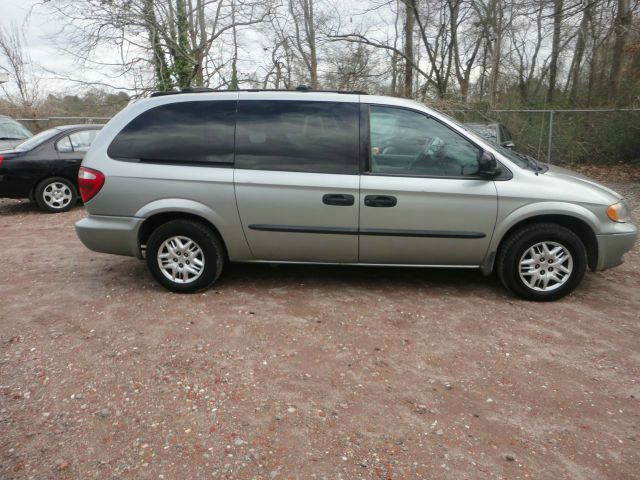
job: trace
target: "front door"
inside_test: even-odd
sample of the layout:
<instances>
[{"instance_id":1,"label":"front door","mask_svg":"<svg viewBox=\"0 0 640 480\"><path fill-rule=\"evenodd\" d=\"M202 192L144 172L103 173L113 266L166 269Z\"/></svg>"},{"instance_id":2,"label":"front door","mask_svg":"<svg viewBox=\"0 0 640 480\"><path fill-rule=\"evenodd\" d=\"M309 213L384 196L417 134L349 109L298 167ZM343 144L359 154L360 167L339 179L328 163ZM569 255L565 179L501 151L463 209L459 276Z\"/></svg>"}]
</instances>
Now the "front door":
<instances>
[{"instance_id":1,"label":"front door","mask_svg":"<svg viewBox=\"0 0 640 480\"><path fill-rule=\"evenodd\" d=\"M255 260L348 263L358 261L358 239L359 177L358 172L359 125L357 97L334 95L336 101L296 101L252 100L265 98L269 93L252 94L241 94L238 109L234 181L238 208L244 232Z\"/></svg>"},{"instance_id":2,"label":"front door","mask_svg":"<svg viewBox=\"0 0 640 480\"><path fill-rule=\"evenodd\" d=\"M480 178L477 174L481 149L442 123L420 112L395 107L369 106L370 146L369 170L361 176L360 203L359 262L367 263L468 266L479 266L486 254L496 220L497 210L497 194L493 181Z\"/></svg>"}]
</instances>

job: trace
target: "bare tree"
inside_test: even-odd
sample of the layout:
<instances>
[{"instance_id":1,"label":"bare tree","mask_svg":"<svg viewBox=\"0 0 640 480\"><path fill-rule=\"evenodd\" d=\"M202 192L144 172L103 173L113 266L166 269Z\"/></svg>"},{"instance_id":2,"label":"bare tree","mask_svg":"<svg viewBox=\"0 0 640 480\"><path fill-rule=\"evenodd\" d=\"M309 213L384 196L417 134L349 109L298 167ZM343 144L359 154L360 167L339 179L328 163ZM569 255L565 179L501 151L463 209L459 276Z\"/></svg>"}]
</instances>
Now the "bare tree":
<instances>
[{"instance_id":1,"label":"bare tree","mask_svg":"<svg viewBox=\"0 0 640 480\"><path fill-rule=\"evenodd\" d=\"M620 84L620 79L622 71L622 62L624 49L632 22L632 13L630 0L617 0L617 11L614 23L614 29L615 39L613 47L611 68L609 78L609 101L613 103L618 101L619 88Z\"/></svg>"},{"instance_id":2,"label":"bare tree","mask_svg":"<svg viewBox=\"0 0 640 480\"><path fill-rule=\"evenodd\" d=\"M545 37L543 30L543 25L544 3L540 2L535 11L535 24L530 21L530 12L524 11L522 26L516 22L510 32L512 53L515 59L517 75L517 86L521 101L526 104L530 101L531 89L534 82L541 83L544 79L545 74L538 71L540 51ZM535 25L535 31L531 29L532 25Z\"/></svg>"},{"instance_id":3,"label":"bare tree","mask_svg":"<svg viewBox=\"0 0 640 480\"><path fill-rule=\"evenodd\" d=\"M549 83L547 95L547 101L552 102L554 98L558 68L558 62L560 51L561 32L563 15L563 0L553 0L554 11L553 12L553 37L551 54L549 72Z\"/></svg>"},{"instance_id":4,"label":"bare tree","mask_svg":"<svg viewBox=\"0 0 640 480\"><path fill-rule=\"evenodd\" d=\"M631 48L640 43L640 28L633 21L640 13L640 0L311 0L48 0L40 6L65 20L60 36L60 48L90 69L109 68L140 90L201 86L238 88L243 82L259 87L291 88L302 82L319 89L322 85L378 91L424 100L428 98L486 103L494 106L508 102L527 104L539 102L600 104L628 102L638 97L638 84L623 72L635 72L637 53ZM106 48L121 55L118 61L107 61L99 54Z\"/></svg>"},{"instance_id":5,"label":"bare tree","mask_svg":"<svg viewBox=\"0 0 640 480\"><path fill-rule=\"evenodd\" d=\"M65 45L59 47L66 53L74 56L82 62L97 65L102 64L95 54L101 48L117 48L121 53L120 70L125 74L141 64L151 64L154 74L154 85L165 89L170 86L186 87L194 85L208 85L221 80L221 70L230 62L231 58L220 59L218 44L237 34L238 29L256 25L266 20L274 8L273 0L144 0L136 3L126 0L51 0L42 5L65 22L65 26L60 35Z\"/></svg>"},{"instance_id":6,"label":"bare tree","mask_svg":"<svg viewBox=\"0 0 640 480\"><path fill-rule=\"evenodd\" d=\"M593 4L590 0L588 0L583 10L575 47L575 53L573 57L569 75L568 76L567 85L571 84L569 95L569 99L570 103L574 104L577 97L580 79L580 75L582 64L587 42L588 30L590 24L592 20L592 12Z\"/></svg>"},{"instance_id":7,"label":"bare tree","mask_svg":"<svg viewBox=\"0 0 640 480\"><path fill-rule=\"evenodd\" d=\"M317 89L319 87L318 74L317 40L318 20L314 11L314 0L287 0L290 13L295 32L293 40L296 49L299 56L302 60L308 74L308 80L311 88Z\"/></svg>"},{"instance_id":8,"label":"bare tree","mask_svg":"<svg viewBox=\"0 0 640 480\"><path fill-rule=\"evenodd\" d=\"M403 95L408 98L412 98L413 73L415 60L414 55L414 36L415 14L418 4L418 0L407 0L405 4L405 9L404 13L405 17L404 26L404 55L405 59Z\"/></svg>"},{"instance_id":9,"label":"bare tree","mask_svg":"<svg viewBox=\"0 0 640 480\"><path fill-rule=\"evenodd\" d=\"M340 90L359 91L367 90L371 84L373 79L379 76L373 71L371 63L372 53L362 44L349 45L345 48L339 48L327 59L327 72L325 73L324 82L328 87Z\"/></svg>"},{"instance_id":10,"label":"bare tree","mask_svg":"<svg viewBox=\"0 0 640 480\"><path fill-rule=\"evenodd\" d=\"M17 107L21 108L24 115L34 115L40 95L40 76L36 74L33 63L29 55L25 38L16 24L11 24L9 28L0 27L0 70L8 74L9 80L9 85L1 84L0 87L10 102Z\"/></svg>"}]
</instances>

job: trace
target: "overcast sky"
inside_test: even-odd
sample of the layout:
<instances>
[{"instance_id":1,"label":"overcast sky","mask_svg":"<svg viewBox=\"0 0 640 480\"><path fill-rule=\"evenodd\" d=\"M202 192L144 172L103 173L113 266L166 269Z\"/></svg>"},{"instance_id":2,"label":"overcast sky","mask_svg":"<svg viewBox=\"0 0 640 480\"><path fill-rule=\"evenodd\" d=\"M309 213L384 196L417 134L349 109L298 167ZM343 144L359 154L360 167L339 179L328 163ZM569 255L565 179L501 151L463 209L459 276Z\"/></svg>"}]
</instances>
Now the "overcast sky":
<instances>
[{"instance_id":1,"label":"overcast sky","mask_svg":"<svg viewBox=\"0 0 640 480\"><path fill-rule=\"evenodd\" d=\"M57 74L65 75L73 71L77 72L77 68L72 57L63 54L51 43L51 38L56 36L61 27L60 20L52 19L50 15L45 15L45 8L40 6L41 0L0 0L0 25L5 28L9 28L13 22L23 30L28 46L28 52L42 79L41 86L46 92L58 92L87 88L76 83L57 79ZM92 78L91 74L84 73L79 75L89 80L99 81L102 74L95 73Z\"/></svg>"},{"instance_id":2,"label":"overcast sky","mask_svg":"<svg viewBox=\"0 0 640 480\"><path fill-rule=\"evenodd\" d=\"M35 6L33 10L30 9L38 2L34 0L0 0L0 24L5 28L9 28L13 22L23 29L28 43L29 51L32 60L36 65L40 65L48 69L54 69L58 66L71 67L71 62L67 59L62 58L47 41L47 35L55 33L55 24L42 15L42 9ZM49 80L47 86L60 88L59 82L53 82ZM31 11L29 18L27 24L27 17Z\"/></svg>"}]
</instances>

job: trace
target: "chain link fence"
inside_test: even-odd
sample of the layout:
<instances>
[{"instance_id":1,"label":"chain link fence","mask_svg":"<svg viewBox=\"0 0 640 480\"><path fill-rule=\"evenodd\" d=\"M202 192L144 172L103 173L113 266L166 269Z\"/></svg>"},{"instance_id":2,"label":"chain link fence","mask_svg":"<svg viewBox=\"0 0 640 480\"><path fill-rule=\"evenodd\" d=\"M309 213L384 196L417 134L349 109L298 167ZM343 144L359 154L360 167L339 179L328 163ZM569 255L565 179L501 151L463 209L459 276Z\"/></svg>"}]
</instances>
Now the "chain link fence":
<instances>
[{"instance_id":1,"label":"chain link fence","mask_svg":"<svg viewBox=\"0 0 640 480\"><path fill-rule=\"evenodd\" d=\"M484 111L474 110L453 110L446 112L463 123L492 122L502 123L510 130L517 150L532 155L540 160L555 163L587 163L604 164L640 160L640 109L612 109L508 110L497 109Z\"/></svg>"},{"instance_id":2,"label":"chain link fence","mask_svg":"<svg viewBox=\"0 0 640 480\"><path fill-rule=\"evenodd\" d=\"M75 116L50 116L52 117L34 118L16 118L16 120L23 124L27 128L35 134L48 129L58 126L76 124L103 124L108 122L111 117L97 117Z\"/></svg>"},{"instance_id":3,"label":"chain link fence","mask_svg":"<svg viewBox=\"0 0 640 480\"><path fill-rule=\"evenodd\" d=\"M568 109L556 110L496 109L494 110L448 110L447 113L463 123L496 122L504 124L512 134L516 150L532 155L540 160L558 164L581 163L607 164L640 160L640 109ZM58 117L32 118L17 119L35 133L50 128L61 125L79 123L87 124L106 123L111 117Z\"/></svg>"}]
</instances>

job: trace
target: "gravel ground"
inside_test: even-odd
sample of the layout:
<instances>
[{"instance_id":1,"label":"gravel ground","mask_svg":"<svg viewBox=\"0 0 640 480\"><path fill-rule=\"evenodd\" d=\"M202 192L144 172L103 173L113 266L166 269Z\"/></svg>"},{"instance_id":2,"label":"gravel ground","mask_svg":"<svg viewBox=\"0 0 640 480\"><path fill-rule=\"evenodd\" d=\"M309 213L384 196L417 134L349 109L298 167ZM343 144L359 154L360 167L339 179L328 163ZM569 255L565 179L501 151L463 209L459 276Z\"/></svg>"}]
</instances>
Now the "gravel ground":
<instances>
[{"instance_id":1,"label":"gravel ground","mask_svg":"<svg viewBox=\"0 0 640 480\"><path fill-rule=\"evenodd\" d=\"M463 271L293 266L230 266L216 287L197 295L179 296L160 289L137 259L103 255L86 250L73 232L73 223L85 214L81 207L62 215L44 215L26 202L0 201L0 478L130 478L151 479L244 478L250 479L453 478L631 479L640 472L640 247L629 253L625 265L602 273L588 274L581 288L569 297L551 304L526 303L510 296L491 278ZM612 184L631 199L636 220L640 219L640 183Z\"/></svg>"}]
</instances>

